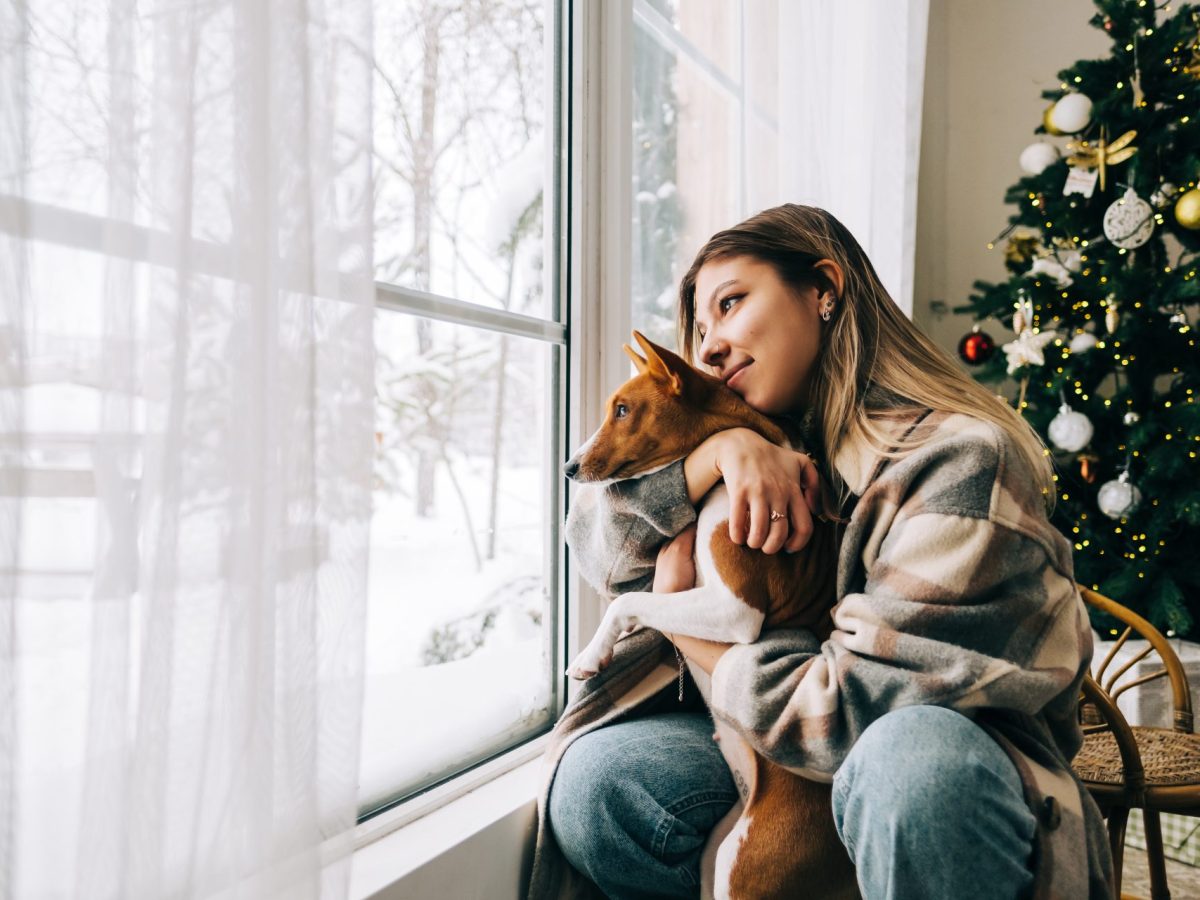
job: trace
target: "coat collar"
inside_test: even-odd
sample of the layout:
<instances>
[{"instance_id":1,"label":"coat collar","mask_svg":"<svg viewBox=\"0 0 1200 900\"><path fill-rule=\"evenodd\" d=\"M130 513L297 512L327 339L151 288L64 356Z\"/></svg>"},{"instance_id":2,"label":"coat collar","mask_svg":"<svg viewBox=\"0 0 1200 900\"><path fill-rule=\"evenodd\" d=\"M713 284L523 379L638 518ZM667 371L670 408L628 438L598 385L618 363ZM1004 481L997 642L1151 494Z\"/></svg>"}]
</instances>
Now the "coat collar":
<instances>
[{"instance_id":1,"label":"coat collar","mask_svg":"<svg viewBox=\"0 0 1200 900\"><path fill-rule=\"evenodd\" d=\"M885 429L897 444L905 440L917 426L933 412L930 408L920 406L903 396L876 385L871 385L864 396L863 403L874 421ZM891 460L865 439L844 441L829 465L853 495L860 496L877 477L884 466Z\"/></svg>"}]
</instances>

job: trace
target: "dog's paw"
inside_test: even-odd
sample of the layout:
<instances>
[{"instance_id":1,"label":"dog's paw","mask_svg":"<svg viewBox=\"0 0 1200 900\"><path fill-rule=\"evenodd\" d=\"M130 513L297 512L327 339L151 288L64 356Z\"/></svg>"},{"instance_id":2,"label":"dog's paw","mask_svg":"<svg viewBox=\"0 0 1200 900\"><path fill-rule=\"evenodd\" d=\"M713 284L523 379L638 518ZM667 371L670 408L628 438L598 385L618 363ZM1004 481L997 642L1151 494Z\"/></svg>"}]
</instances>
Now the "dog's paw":
<instances>
[{"instance_id":1,"label":"dog's paw","mask_svg":"<svg viewBox=\"0 0 1200 900\"><path fill-rule=\"evenodd\" d=\"M606 654L599 654L589 648L577 656L567 669L566 674L570 677L577 680L585 680L594 676L604 669L611 661L612 655L611 651Z\"/></svg>"}]
</instances>

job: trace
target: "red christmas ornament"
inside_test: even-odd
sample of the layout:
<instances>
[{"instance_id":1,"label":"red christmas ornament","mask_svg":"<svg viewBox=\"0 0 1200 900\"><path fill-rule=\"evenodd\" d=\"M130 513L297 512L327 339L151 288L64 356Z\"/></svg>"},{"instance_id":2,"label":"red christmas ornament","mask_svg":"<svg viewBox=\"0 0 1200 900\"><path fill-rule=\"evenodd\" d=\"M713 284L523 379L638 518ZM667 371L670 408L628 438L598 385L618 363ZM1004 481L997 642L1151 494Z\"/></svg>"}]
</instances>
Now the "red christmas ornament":
<instances>
[{"instance_id":1,"label":"red christmas ornament","mask_svg":"<svg viewBox=\"0 0 1200 900\"><path fill-rule=\"evenodd\" d=\"M971 365L981 365L987 362L994 355L996 347L992 338L976 326L973 330L965 335L958 344L958 353L963 361Z\"/></svg>"},{"instance_id":2,"label":"red christmas ornament","mask_svg":"<svg viewBox=\"0 0 1200 900\"><path fill-rule=\"evenodd\" d=\"M1114 24L1113 20L1109 17L1105 16L1103 23L1103 27L1105 31L1111 32L1113 28Z\"/></svg>"}]
</instances>

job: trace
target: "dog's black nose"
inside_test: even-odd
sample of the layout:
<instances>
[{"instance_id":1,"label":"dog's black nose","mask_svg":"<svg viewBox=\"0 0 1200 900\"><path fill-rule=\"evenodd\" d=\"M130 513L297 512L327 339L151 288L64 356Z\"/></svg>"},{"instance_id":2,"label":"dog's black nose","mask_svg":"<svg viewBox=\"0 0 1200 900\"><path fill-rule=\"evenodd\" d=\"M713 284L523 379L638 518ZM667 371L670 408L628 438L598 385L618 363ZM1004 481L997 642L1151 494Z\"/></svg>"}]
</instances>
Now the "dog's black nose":
<instances>
[{"instance_id":1,"label":"dog's black nose","mask_svg":"<svg viewBox=\"0 0 1200 900\"><path fill-rule=\"evenodd\" d=\"M574 480L579 470L579 463L576 459L571 459L564 464L563 471L565 476L569 479Z\"/></svg>"}]
</instances>

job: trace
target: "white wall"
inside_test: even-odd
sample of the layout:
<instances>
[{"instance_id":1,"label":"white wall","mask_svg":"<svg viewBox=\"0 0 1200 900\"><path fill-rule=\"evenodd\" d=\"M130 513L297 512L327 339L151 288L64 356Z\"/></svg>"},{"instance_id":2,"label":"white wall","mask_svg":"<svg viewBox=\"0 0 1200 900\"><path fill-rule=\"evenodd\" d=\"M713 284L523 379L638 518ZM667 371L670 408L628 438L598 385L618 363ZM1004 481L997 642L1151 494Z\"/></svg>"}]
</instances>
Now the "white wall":
<instances>
[{"instance_id":1,"label":"white wall","mask_svg":"<svg viewBox=\"0 0 1200 900\"><path fill-rule=\"evenodd\" d=\"M990 251L985 247L1005 226L1013 208L1003 204L1005 192L1022 174L1016 161L1022 149L1038 138L1033 133L1048 102L1041 99L1041 90L1058 86L1057 73L1078 60L1107 56L1110 43L1105 33L1087 23L1096 8L1092 0L931 0L917 213L917 243L914 282L914 319L939 345L954 354L958 341L974 322L970 315L937 314L932 304L943 300L948 310L967 301L974 279L998 281L1008 277L1003 264L1003 241ZM983 328L1000 344L1012 339L1012 332L991 320Z\"/></svg>"}]
</instances>

